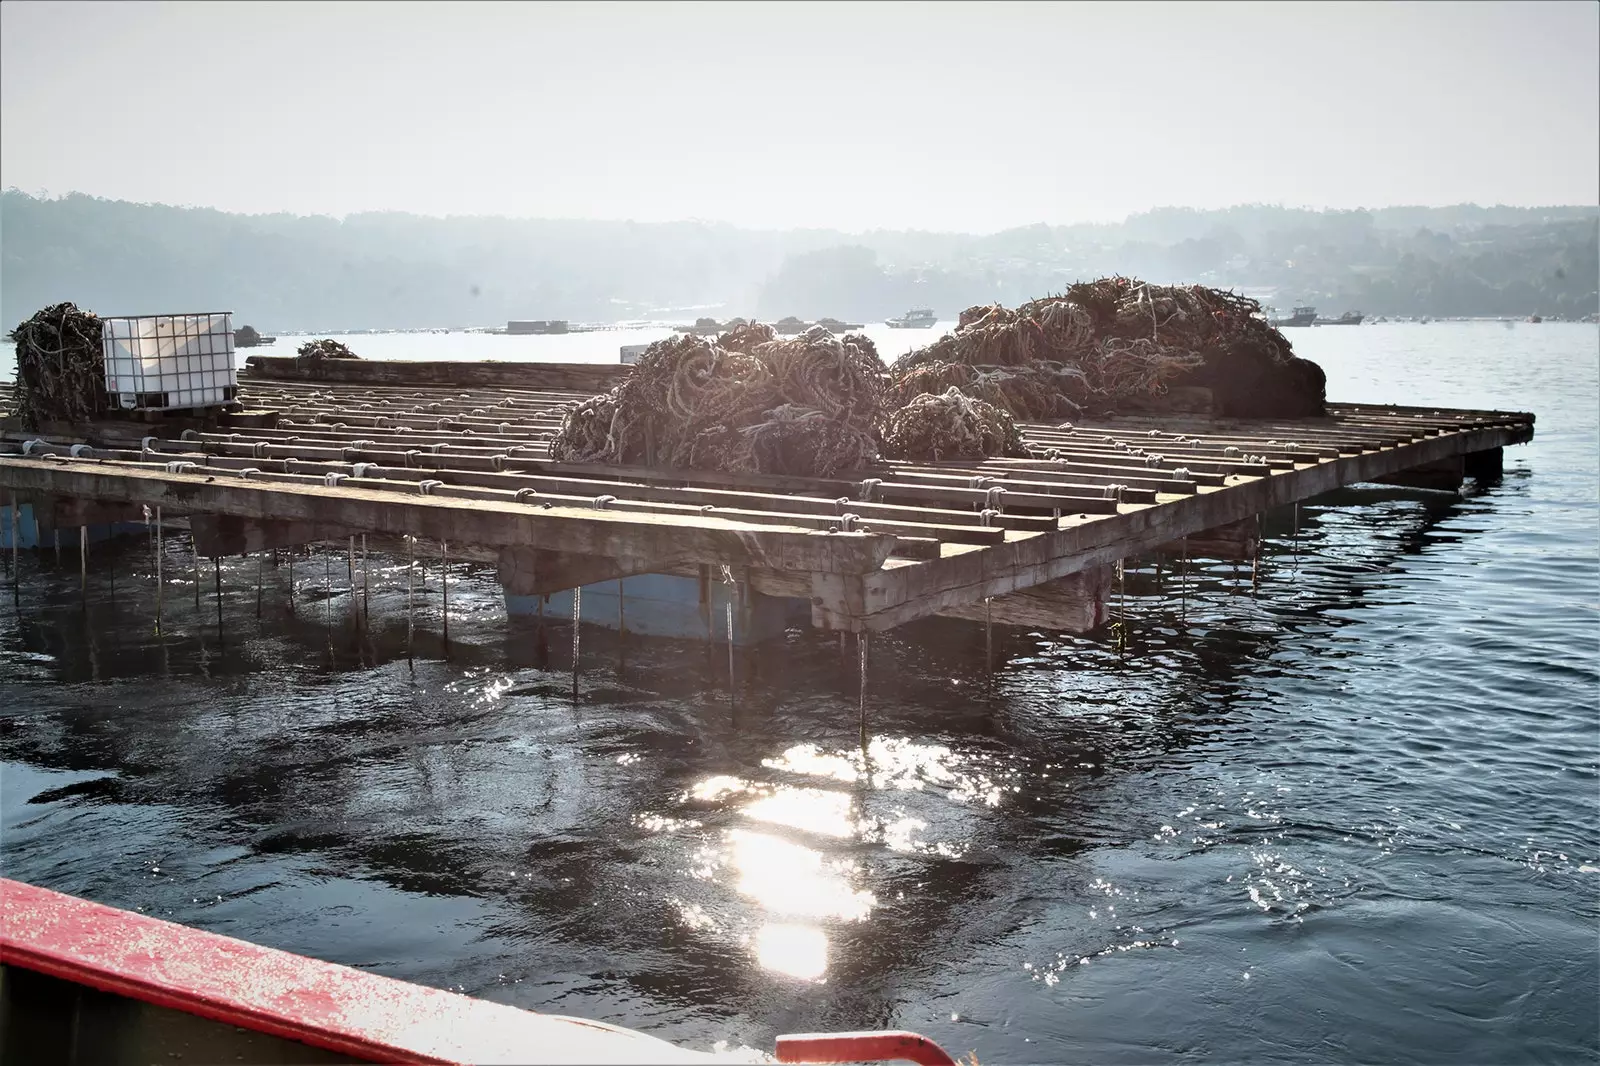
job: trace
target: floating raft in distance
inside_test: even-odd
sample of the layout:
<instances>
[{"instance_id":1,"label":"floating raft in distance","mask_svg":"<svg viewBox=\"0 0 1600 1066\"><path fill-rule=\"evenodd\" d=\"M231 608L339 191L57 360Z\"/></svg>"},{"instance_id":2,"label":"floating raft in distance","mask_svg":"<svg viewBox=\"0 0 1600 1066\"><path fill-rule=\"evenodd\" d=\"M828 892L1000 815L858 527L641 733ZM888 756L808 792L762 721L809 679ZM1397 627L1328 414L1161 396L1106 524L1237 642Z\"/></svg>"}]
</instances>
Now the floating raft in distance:
<instances>
[{"instance_id":1,"label":"floating raft in distance","mask_svg":"<svg viewBox=\"0 0 1600 1066\"><path fill-rule=\"evenodd\" d=\"M626 369L615 365L326 362L310 368L315 380L290 380L294 360L252 357L240 393L250 412L228 416L224 425L169 425L163 438L148 425L48 426L33 434L8 429L0 446L0 486L33 504L40 526L73 524L74 507L162 507L167 515L190 515L202 554L229 555L363 534L449 543L449 557L498 565L509 606L645 574L664 575L699 593L688 621L661 621L665 634L696 625L719 586L739 610L740 642L773 635L801 612L818 628L883 631L931 614L1085 631L1103 622L1112 566L1125 558L1156 550L1249 554L1260 513L1356 483L1382 480L1444 489L1499 470L1503 447L1532 439L1532 414L1335 403L1326 418L1273 421L1222 419L1199 414L1147 414L1072 425L1025 424L1024 435L1037 457L954 463L887 463L832 479L554 463L547 447L564 405L605 387Z\"/></svg>"}]
</instances>

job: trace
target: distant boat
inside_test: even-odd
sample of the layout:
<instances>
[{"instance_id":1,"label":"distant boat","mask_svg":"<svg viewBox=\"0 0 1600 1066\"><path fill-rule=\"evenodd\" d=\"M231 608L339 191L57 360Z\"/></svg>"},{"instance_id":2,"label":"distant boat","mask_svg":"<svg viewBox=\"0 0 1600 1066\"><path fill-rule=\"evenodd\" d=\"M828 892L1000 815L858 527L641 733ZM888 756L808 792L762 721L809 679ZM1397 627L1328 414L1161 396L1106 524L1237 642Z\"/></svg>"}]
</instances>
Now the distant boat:
<instances>
[{"instance_id":1,"label":"distant boat","mask_svg":"<svg viewBox=\"0 0 1600 1066\"><path fill-rule=\"evenodd\" d=\"M902 317L886 319L886 325L891 328L902 329L925 329L934 327L938 320L936 314L930 309L914 309L906 312Z\"/></svg>"},{"instance_id":2,"label":"distant boat","mask_svg":"<svg viewBox=\"0 0 1600 1066\"><path fill-rule=\"evenodd\" d=\"M1292 327L1311 327L1317 320L1316 307L1306 306L1294 307L1291 317L1285 318L1269 318L1269 324L1277 328Z\"/></svg>"},{"instance_id":3,"label":"distant boat","mask_svg":"<svg viewBox=\"0 0 1600 1066\"><path fill-rule=\"evenodd\" d=\"M510 320L504 333L511 335L535 335L564 334L569 331L569 323L564 320Z\"/></svg>"},{"instance_id":4,"label":"distant boat","mask_svg":"<svg viewBox=\"0 0 1600 1066\"><path fill-rule=\"evenodd\" d=\"M1338 318L1334 319L1319 317L1314 320L1314 324L1318 326L1343 325L1360 325L1364 318L1363 313L1347 311Z\"/></svg>"},{"instance_id":5,"label":"distant boat","mask_svg":"<svg viewBox=\"0 0 1600 1066\"><path fill-rule=\"evenodd\" d=\"M253 347L274 344L277 338L273 336L262 336L252 326L246 325L234 331L234 342L236 348Z\"/></svg>"}]
</instances>

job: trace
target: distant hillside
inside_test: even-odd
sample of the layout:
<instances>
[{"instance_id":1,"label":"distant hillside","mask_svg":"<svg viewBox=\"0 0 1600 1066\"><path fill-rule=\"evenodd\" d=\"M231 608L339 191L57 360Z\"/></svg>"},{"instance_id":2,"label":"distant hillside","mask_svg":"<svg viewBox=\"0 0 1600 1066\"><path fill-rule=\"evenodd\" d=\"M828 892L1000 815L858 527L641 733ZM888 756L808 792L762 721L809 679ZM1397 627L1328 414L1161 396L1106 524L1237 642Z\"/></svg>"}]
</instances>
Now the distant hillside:
<instances>
[{"instance_id":1,"label":"distant hillside","mask_svg":"<svg viewBox=\"0 0 1600 1066\"><path fill-rule=\"evenodd\" d=\"M1323 212L1256 205L1214 211L1159 209L1111 225L1036 226L985 235L915 232L756 231L712 223L663 224L370 214L346 217L257 216L105 200L78 194L43 200L11 189L0 195L0 321L8 328L47 304L68 299L104 314L222 308L267 331L490 325L515 317L603 321L694 316L700 307L722 314L801 315L876 320L914 306L930 306L945 316L978 302L1017 302L1107 272L1275 291L1278 306L1310 302L1334 312L1353 307L1374 314L1581 316L1600 306L1600 210L1593 207L1515 208L1466 206Z\"/></svg>"}]
</instances>

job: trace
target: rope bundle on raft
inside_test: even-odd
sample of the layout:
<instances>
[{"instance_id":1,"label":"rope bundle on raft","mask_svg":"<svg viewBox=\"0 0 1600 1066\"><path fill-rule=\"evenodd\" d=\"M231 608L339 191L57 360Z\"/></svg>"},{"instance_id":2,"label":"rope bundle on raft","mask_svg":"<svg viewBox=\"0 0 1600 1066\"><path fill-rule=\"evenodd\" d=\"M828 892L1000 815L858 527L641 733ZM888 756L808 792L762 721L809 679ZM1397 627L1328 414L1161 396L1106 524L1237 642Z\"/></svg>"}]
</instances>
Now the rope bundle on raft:
<instances>
[{"instance_id":1,"label":"rope bundle on raft","mask_svg":"<svg viewBox=\"0 0 1600 1066\"><path fill-rule=\"evenodd\" d=\"M771 327L746 323L712 341L691 335L658 342L646 349L626 379L610 392L585 400L568 411L551 447L557 461L645 464L715 470L823 476L873 463L877 457L876 425L883 401L882 365L870 340L857 334L838 338L817 326L792 339L777 339Z\"/></svg>"},{"instance_id":2,"label":"rope bundle on raft","mask_svg":"<svg viewBox=\"0 0 1600 1066\"><path fill-rule=\"evenodd\" d=\"M933 461L963 459L978 460L999 455L1024 457L1028 454L1015 421L1002 409L967 395L954 385L939 394L922 394L888 415L882 431L884 457L891 459Z\"/></svg>"},{"instance_id":3,"label":"rope bundle on raft","mask_svg":"<svg viewBox=\"0 0 1600 1066\"><path fill-rule=\"evenodd\" d=\"M622 384L569 409L551 447L557 460L821 476L868 466L879 456L914 461L1026 454L1016 422L1047 421L1162 406L1163 397L1174 384L1210 388L1214 413L1248 417L1302 417L1323 414L1325 386L1321 368L1294 356L1284 336L1260 318L1258 302L1233 293L1201 287L1163 287L1115 276L1073 285L1062 295L1028 302L1013 311L997 305L968 308L951 334L899 358L885 374L871 341L857 334L838 338L819 326L786 340L771 325L740 323L713 340L687 335L651 344Z\"/></svg>"},{"instance_id":4,"label":"rope bundle on raft","mask_svg":"<svg viewBox=\"0 0 1600 1066\"><path fill-rule=\"evenodd\" d=\"M45 308L14 328L8 336L16 345L17 373L12 407L27 429L37 429L45 421L87 422L101 416L108 410L101 322L99 317L68 302Z\"/></svg>"},{"instance_id":5,"label":"rope bundle on raft","mask_svg":"<svg viewBox=\"0 0 1600 1066\"><path fill-rule=\"evenodd\" d=\"M897 360L892 369L891 397L902 403L931 385L955 385L1024 420L1069 416L1082 407L1106 415L1147 404L1179 384L1210 388L1219 415L1301 417L1324 413L1325 381L1320 367L1293 356L1288 340L1259 316L1259 302L1234 293L1200 286L1156 286L1121 276L1070 285L1064 295L1031 301L1012 311L998 305L972 307L961 314L956 331Z\"/></svg>"},{"instance_id":6,"label":"rope bundle on raft","mask_svg":"<svg viewBox=\"0 0 1600 1066\"><path fill-rule=\"evenodd\" d=\"M297 355L301 360L318 361L324 359L356 359L360 358L351 349L339 342L327 338L303 343L297 350Z\"/></svg>"}]
</instances>

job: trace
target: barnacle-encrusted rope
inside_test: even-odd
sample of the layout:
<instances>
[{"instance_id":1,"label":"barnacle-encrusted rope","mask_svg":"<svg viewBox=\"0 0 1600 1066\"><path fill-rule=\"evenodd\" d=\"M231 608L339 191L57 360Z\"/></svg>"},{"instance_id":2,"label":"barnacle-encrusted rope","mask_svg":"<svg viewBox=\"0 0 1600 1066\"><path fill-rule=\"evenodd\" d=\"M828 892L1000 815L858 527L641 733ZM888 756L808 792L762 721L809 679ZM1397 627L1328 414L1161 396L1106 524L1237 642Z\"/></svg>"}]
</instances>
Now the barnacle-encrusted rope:
<instances>
[{"instance_id":1,"label":"barnacle-encrusted rope","mask_svg":"<svg viewBox=\"0 0 1600 1066\"><path fill-rule=\"evenodd\" d=\"M16 345L17 372L12 407L27 429L37 429L43 421L87 422L105 413L108 403L105 380L102 329L99 317L68 302L47 307L14 328L8 336Z\"/></svg>"}]
</instances>

